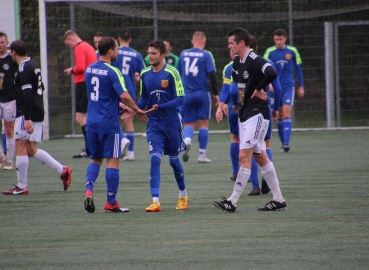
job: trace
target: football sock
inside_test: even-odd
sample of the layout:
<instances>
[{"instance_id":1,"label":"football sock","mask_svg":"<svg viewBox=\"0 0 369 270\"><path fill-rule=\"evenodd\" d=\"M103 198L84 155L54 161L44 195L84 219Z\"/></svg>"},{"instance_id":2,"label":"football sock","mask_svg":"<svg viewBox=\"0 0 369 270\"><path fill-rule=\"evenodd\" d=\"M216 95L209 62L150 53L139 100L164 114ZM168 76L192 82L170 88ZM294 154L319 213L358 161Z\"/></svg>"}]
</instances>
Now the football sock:
<instances>
[{"instance_id":1,"label":"football sock","mask_svg":"<svg viewBox=\"0 0 369 270\"><path fill-rule=\"evenodd\" d=\"M186 142L186 139L187 141L188 138L190 143L194 134L194 129L190 126L185 126L183 130L183 134Z\"/></svg>"},{"instance_id":2,"label":"football sock","mask_svg":"<svg viewBox=\"0 0 369 270\"><path fill-rule=\"evenodd\" d=\"M281 143L284 144L284 128L283 119L278 119L277 122L278 133Z\"/></svg>"},{"instance_id":3,"label":"football sock","mask_svg":"<svg viewBox=\"0 0 369 270\"><path fill-rule=\"evenodd\" d=\"M2 145L0 148L0 156L4 156L5 155Z\"/></svg>"},{"instance_id":4,"label":"football sock","mask_svg":"<svg viewBox=\"0 0 369 270\"><path fill-rule=\"evenodd\" d=\"M9 162L13 162L14 155L15 151L15 139L13 138L10 138L6 139L6 150L4 151L7 155L7 161Z\"/></svg>"},{"instance_id":5,"label":"football sock","mask_svg":"<svg viewBox=\"0 0 369 270\"><path fill-rule=\"evenodd\" d=\"M291 132L292 128L292 123L291 118L286 118L283 123L284 127L284 140L283 144L285 145L289 145L290 141Z\"/></svg>"},{"instance_id":6,"label":"football sock","mask_svg":"<svg viewBox=\"0 0 369 270\"><path fill-rule=\"evenodd\" d=\"M153 197L152 200L153 198L153 202L160 203L159 198L160 197Z\"/></svg>"},{"instance_id":7,"label":"football sock","mask_svg":"<svg viewBox=\"0 0 369 270\"><path fill-rule=\"evenodd\" d=\"M113 168L106 168L106 174L107 194L107 201L108 201L110 205L114 205L116 202L116 195L118 190L119 182L119 169Z\"/></svg>"},{"instance_id":8,"label":"football sock","mask_svg":"<svg viewBox=\"0 0 369 270\"><path fill-rule=\"evenodd\" d=\"M124 134L121 128L119 130L119 139L122 140L124 139L122 138L125 138Z\"/></svg>"},{"instance_id":9,"label":"football sock","mask_svg":"<svg viewBox=\"0 0 369 270\"><path fill-rule=\"evenodd\" d=\"M272 193L274 202L275 201L280 202L284 201L279 185L279 183L276 172L275 168L272 162L271 162L260 168L263 177L266 181Z\"/></svg>"},{"instance_id":10,"label":"football sock","mask_svg":"<svg viewBox=\"0 0 369 270\"><path fill-rule=\"evenodd\" d=\"M4 151L5 155L6 153L6 135L4 132L2 135L2 143Z\"/></svg>"},{"instance_id":11,"label":"football sock","mask_svg":"<svg viewBox=\"0 0 369 270\"><path fill-rule=\"evenodd\" d=\"M247 183L251 173L251 169L250 171L249 169L240 167L239 173L238 173L236 181L234 185L234 189L232 194L231 197L228 198L228 201L231 201L234 206L237 206L237 203Z\"/></svg>"},{"instance_id":12,"label":"football sock","mask_svg":"<svg viewBox=\"0 0 369 270\"><path fill-rule=\"evenodd\" d=\"M128 140L129 138L130 142L130 145L128 149L128 151L134 151L134 134L136 133L132 132L126 132L126 136Z\"/></svg>"},{"instance_id":13,"label":"football sock","mask_svg":"<svg viewBox=\"0 0 369 270\"><path fill-rule=\"evenodd\" d=\"M239 143L233 142L231 142L230 147L230 156L232 165L233 173L233 174L237 174L239 170Z\"/></svg>"},{"instance_id":14,"label":"football sock","mask_svg":"<svg viewBox=\"0 0 369 270\"><path fill-rule=\"evenodd\" d=\"M88 156L90 156L90 152L88 151L86 139L86 126L84 125L85 126L81 126L82 132L84 137L85 147L85 151Z\"/></svg>"},{"instance_id":15,"label":"football sock","mask_svg":"<svg viewBox=\"0 0 369 270\"><path fill-rule=\"evenodd\" d=\"M170 165L173 169L173 172L178 186L179 190L183 190L186 188L185 183L184 171L182 166L179 160L178 155L176 156L169 156L169 161Z\"/></svg>"},{"instance_id":16,"label":"football sock","mask_svg":"<svg viewBox=\"0 0 369 270\"><path fill-rule=\"evenodd\" d=\"M36 153L34 154L33 158L34 158L43 164L54 170L58 171L60 175L63 173L63 165L61 164L56 160L49 154L45 151L41 149L38 149Z\"/></svg>"},{"instance_id":17,"label":"football sock","mask_svg":"<svg viewBox=\"0 0 369 270\"><path fill-rule=\"evenodd\" d=\"M259 188L258 171L258 165L253 156L252 158L251 169L251 173L250 178L252 185L252 189L254 189Z\"/></svg>"},{"instance_id":18,"label":"football sock","mask_svg":"<svg viewBox=\"0 0 369 270\"><path fill-rule=\"evenodd\" d=\"M199 149L206 149L207 147L209 137L209 133L207 128L200 128L199 130L198 137L199 145Z\"/></svg>"},{"instance_id":19,"label":"football sock","mask_svg":"<svg viewBox=\"0 0 369 270\"><path fill-rule=\"evenodd\" d=\"M18 187L22 189L26 188L28 184L28 170L29 160L28 156L16 156L16 169L18 181Z\"/></svg>"},{"instance_id":20,"label":"football sock","mask_svg":"<svg viewBox=\"0 0 369 270\"><path fill-rule=\"evenodd\" d=\"M161 158L161 154L159 153L151 153L151 157L150 162L151 162L150 167L150 188L152 197L159 197L160 189L160 170Z\"/></svg>"},{"instance_id":21,"label":"football sock","mask_svg":"<svg viewBox=\"0 0 369 270\"><path fill-rule=\"evenodd\" d=\"M272 153L271 149L266 149L266 153L270 161L272 161L273 156Z\"/></svg>"},{"instance_id":22,"label":"football sock","mask_svg":"<svg viewBox=\"0 0 369 270\"><path fill-rule=\"evenodd\" d=\"M179 198L182 198L187 196L186 189L182 190L180 190L179 194Z\"/></svg>"},{"instance_id":23,"label":"football sock","mask_svg":"<svg viewBox=\"0 0 369 270\"><path fill-rule=\"evenodd\" d=\"M94 185L98 177L100 169L100 165L96 163L90 163L87 168L86 173L86 191L88 190L92 190L90 191L93 192Z\"/></svg>"},{"instance_id":24,"label":"football sock","mask_svg":"<svg viewBox=\"0 0 369 270\"><path fill-rule=\"evenodd\" d=\"M204 159L206 156L206 149L199 149L199 158L200 158Z\"/></svg>"}]
</instances>

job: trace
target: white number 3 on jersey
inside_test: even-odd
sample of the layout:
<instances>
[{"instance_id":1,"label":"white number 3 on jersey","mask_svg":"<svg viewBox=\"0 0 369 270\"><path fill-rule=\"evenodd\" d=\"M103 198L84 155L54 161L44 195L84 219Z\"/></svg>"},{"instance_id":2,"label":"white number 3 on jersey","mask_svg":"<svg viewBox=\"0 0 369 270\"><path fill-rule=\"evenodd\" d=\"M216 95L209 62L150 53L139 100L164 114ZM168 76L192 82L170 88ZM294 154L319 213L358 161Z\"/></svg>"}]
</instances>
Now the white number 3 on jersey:
<instances>
[{"instance_id":1,"label":"white number 3 on jersey","mask_svg":"<svg viewBox=\"0 0 369 270\"><path fill-rule=\"evenodd\" d=\"M91 92L90 97L92 101L98 101L99 97L99 81L98 77L92 77L91 80L91 84L94 85L93 92Z\"/></svg>"}]
</instances>

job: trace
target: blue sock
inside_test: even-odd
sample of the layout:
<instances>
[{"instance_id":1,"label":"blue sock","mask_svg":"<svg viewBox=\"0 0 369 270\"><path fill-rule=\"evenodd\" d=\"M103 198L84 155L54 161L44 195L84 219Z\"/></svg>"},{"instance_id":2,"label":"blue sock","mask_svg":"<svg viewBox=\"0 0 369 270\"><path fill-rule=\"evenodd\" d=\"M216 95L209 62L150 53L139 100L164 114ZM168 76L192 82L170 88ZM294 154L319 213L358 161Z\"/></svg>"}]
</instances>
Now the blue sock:
<instances>
[{"instance_id":1,"label":"blue sock","mask_svg":"<svg viewBox=\"0 0 369 270\"><path fill-rule=\"evenodd\" d=\"M116 202L116 195L118 190L119 182L119 169L113 168L106 168L106 174L107 194L107 201L108 201L110 205L114 205Z\"/></svg>"},{"instance_id":2,"label":"blue sock","mask_svg":"<svg viewBox=\"0 0 369 270\"><path fill-rule=\"evenodd\" d=\"M157 153L151 153L150 175L150 188L152 197L159 197L160 191L160 170L161 158L161 154Z\"/></svg>"},{"instance_id":3,"label":"blue sock","mask_svg":"<svg viewBox=\"0 0 369 270\"><path fill-rule=\"evenodd\" d=\"M6 134L4 133L3 132L2 137L3 151L5 155L7 151L6 142Z\"/></svg>"},{"instance_id":4,"label":"blue sock","mask_svg":"<svg viewBox=\"0 0 369 270\"><path fill-rule=\"evenodd\" d=\"M86 173L86 191L88 190L92 190L90 191L93 192L94 185L99 174L100 169L100 165L96 163L90 163L87 168Z\"/></svg>"},{"instance_id":5,"label":"blue sock","mask_svg":"<svg viewBox=\"0 0 369 270\"><path fill-rule=\"evenodd\" d=\"M132 132L126 132L126 136L128 140L129 138L130 142L130 145L128 149L128 151L134 151L134 134L136 133Z\"/></svg>"},{"instance_id":6,"label":"blue sock","mask_svg":"<svg viewBox=\"0 0 369 270\"><path fill-rule=\"evenodd\" d=\"M233 174L237 174L239 170L239 143L233 142L231 142L230 147L230 156L232 165L233 173Z\"/></svg>"},{"instance_id":7,"label":"blue sock","mask_svg":"<svg viewBox=\"0 0 369 270\"><path fill-rule=\"evenodd\" d=\"M199 145L199 149L204 149L204 151L207 147L209 137L209 133L207 128L200 128L199 130L198 137Z\"/></svg>"},{"instance_id":8,"label":"blue sock","mask_svg":"<svg viewBox=\"0 0 369 270\"><path fill-rule=\"evenodd\" d=\"M266 149L266 153L270 161L272 161L273 156L272 153L271 149Z\"/></svg>"},{"instance_id":9,"label":"blue sock","mask_svg":"<svg viewBox=\"0 0 369 270\"><path fill-rule=\"evenodd\" d=\"M192 139L192 138L194 134L194 129L190 126L185 126L183 131L184 137L184 139L188 138Z\"/></svg>"},{"instance_id":10,"label":"blue sock","mask_svg":"<svg viewBox=\"0 0 369 270\"><path fill-rule=\"evenodd\" d=\"M259 188L258 173L258 165L254 158L255 157L252 157L251 172L250 178L252 185L252 189L254 189Z\"/></svg>"},{"instance_id":11,"label":"blue sock","mask_svg":"<svg viewBox=\"0 0 369 270\"><path fill-rule=\"evenodd\" d=\"M119 134L119 139L121 140L125 137L123 132L121 128L120 127Z\"/></svg>"},{"instance_id":12,"label":"blue sock","mask_svg":"<svg viewBox=\"0 0 369 270\"><path fill-rule=\"evenodd\" d=\"M281 120L277 120L277 123L278 133L281 143L284 144L284 124L283 119Z\"/></svg>"},{"instance_id":13,"label":"blue sock","mask_svg":"<svg viewBox=\"0 0 369 270\"><path fill-rule=\"evenodd\" d=\"M285 119L284 120L284 145L289 145L290 141L291 132L292 130L292 123L291 118L287 118Z\"/></svg>"},{"instance_id":14,"label":"blue sock","mask_svg":"<svg viewBox=\"0 0 369 270\"><path fill-rule=\"evenodd\" d=\"M179 160L178 155L176 156L169 156L169 161L170 165L173 169L173 172L178 186L179 190L184 190L186 187L185 182L184 171L182 166Z\"/></svg>"}]
</instances>

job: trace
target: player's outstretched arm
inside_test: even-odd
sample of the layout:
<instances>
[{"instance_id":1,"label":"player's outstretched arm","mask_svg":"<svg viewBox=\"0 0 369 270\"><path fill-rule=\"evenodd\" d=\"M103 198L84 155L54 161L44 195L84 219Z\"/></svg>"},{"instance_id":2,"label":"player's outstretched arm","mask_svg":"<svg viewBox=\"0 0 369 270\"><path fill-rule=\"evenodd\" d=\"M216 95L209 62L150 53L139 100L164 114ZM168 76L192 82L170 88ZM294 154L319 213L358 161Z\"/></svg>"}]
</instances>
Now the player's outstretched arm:
<instances>
[{"instance_id":1,"label":"player's outstretched arm","mask_svg":"<svg viewBox=\"0 0 369 270\"><path fill-rule=\"evenodd\" d=\"M149 119L146 116L144 111L139 108L133 100L128 92L125 92L121 94L120 97L126 106L130 107L140 118L140 119L145 122Z\"/></svg>"}]
</instances>

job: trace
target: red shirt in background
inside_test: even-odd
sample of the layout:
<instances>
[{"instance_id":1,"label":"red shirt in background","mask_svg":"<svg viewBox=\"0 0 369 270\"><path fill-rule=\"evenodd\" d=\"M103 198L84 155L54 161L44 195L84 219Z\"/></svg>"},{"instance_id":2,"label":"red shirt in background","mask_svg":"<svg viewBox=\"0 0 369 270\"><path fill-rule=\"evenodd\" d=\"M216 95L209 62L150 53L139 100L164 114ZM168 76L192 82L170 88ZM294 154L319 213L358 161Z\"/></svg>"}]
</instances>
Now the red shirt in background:
<instances>
[{"instance_id":1,"label":"red shirt in background","mask_svg":"<svg viewBox=\"0 0 369 270\"><path fill-rule=\"evenodd\" d=\"M81 41L74 49L74 66L72 70L72 71L74 75L74 82L75 84L86 81L84 79L84 74L87 67L91 64L97 61L97 56L95 51L93 47L88 43L84 41Z\"/></svg>"}]
</instances>

